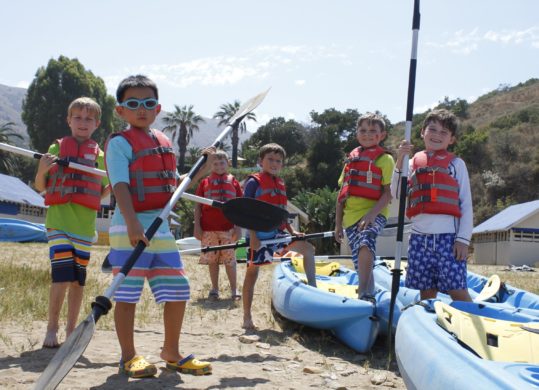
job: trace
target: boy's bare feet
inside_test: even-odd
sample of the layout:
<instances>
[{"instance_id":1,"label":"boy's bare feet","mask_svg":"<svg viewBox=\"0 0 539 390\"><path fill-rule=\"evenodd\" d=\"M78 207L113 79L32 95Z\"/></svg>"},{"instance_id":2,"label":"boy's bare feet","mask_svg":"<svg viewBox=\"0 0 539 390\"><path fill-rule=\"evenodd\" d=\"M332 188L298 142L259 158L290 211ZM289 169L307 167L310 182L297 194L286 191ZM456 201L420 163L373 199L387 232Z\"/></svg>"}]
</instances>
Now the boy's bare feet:
<instances>
[{"instance_id":1,"label":"boy's bare feet","mask_svg":"<svg viewBox=\"0 0 539 390\"><path fill-rule=\"evenodd\" d=\"M60 344L59 344L57 336L57 331L55 330L47 330L45 338L43 342L43 347L46 348L58 348Z\"/></svg>"},{"instance_id":2,"label":"boy's bare feet","mask_svg":"<svg viewBox=\"0 0 539 390\"><path fill-rule=\"evenodd\" d=\"M257 328L253 322L252 319L248 318L250 319L244 319L244 321L242 327L243 329L250 330L256 330Z\"/></svg>"}]
</instances>

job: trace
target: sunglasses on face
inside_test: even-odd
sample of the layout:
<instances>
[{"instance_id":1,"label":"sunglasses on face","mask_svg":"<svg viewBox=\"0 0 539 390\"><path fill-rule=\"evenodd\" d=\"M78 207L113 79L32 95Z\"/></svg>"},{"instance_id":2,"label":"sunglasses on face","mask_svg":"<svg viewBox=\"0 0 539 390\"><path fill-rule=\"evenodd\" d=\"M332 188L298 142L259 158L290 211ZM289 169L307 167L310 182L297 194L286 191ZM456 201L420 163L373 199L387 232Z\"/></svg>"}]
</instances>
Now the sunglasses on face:
<instances>
[{"instance_id":1,"label":"sunglasses on face","mask_svg":"<svg viewBox=\"0 0 539 390\"><path fill-rule=\"evenodd\" d=\"M119 103L119 106L125 107L131 110L136 110L142 105L143 105L145 109L150 110L155 109L158 104L158 100L154 98L138 99L134 98L130 98L121 103Z\"/></svg>"}]
</instances>

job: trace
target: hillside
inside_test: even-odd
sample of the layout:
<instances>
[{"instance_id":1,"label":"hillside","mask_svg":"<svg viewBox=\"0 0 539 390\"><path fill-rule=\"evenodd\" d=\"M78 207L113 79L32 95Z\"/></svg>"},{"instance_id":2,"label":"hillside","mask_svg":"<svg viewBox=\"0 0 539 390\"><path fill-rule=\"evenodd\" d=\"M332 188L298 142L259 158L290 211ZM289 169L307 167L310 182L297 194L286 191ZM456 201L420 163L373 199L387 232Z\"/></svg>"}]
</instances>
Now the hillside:
<instances>
[{"instance_id":1,"label":"hillside","mask_svg":"<svg viewBox=\"0 0 539 390\"><path fill-rule=\"evenodd\" d=\"M466 129L471 126L475 129L485 129L501 119L518 113L524 110L539 110L539 79L531 79L512 87L502 87L481 96L475 101L469 104L466 111L466 118L460 118L460 130ZM391 150L395 150L395 147L402 138L404 133L404 122L400 122L395 124L388 137L386 144ZM413 126L414 130L418 130L426 114L426 113L415 114L413 120Z\"/></svg>"},{"instance_id":2,"label":"hillside","mask_svg":"<svg viewBox=\"0 0 539 390\"><path fill-rule=\"evenodd\" d=\"M26 128L21 118L22 108L22 102L26 93L26 89L7 86L0 84L0 124L11 122L15 123L13 129L24 137L24 142L18 145L24 147L28 147L29 143L29 139ZM222 128L217 126L218 120L207 118L202 118L206 121L199 125L200 130L194 133L193 138L189 143L189 147L196 146L202 148L211 144L222 130ZM155 126L158 130L163 128L162 118L168 113L163 110L159 115L155 124ZM240 135L240 144L251 136L248 132ZM230 140L225 142L230 145Z\"/></svg>"},{"instance_id":3,"label":"hillside","mask_svg":"<svg viewBox=\"0 0 539 390\"><path fill-rule=\"evenodd\" d=\"M23 99L26 93L26 89L1 85L0 83L0 124L3 124L7 122L14 122L13 130L24 137L24 144L28 144L29 139L26 131L26 127L23 123L21 117Z\"/></svg>"}]
</instances>

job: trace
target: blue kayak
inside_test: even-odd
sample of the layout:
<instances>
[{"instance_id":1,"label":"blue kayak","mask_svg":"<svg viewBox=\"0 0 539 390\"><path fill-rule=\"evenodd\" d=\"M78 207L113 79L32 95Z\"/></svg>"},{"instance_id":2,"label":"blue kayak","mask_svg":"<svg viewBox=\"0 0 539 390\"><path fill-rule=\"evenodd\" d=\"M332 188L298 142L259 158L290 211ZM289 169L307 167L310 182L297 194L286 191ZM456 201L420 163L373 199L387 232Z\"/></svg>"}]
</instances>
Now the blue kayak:
<instances>
[{"instance_id":1,"label":"blue kayak","mask_svg":"<svg viewBox=\"0 0 539 390\"><path fill-rule=\"evenodd\" d=\"M504 284L485 301L469 303L463 302L450 302L449 297L440 293L437 300L416 303L419 299L419 292L405 287L402 277L395 307L393 324L396 328L395 351L400 371L408 389L539 389L539 377L538 352L532 357L516 357L524 354L525 346L534 341L539 343L539 296L523 290ZM376 286L383 291L377 313L380 319L381 332L386 332L389 308L391 277L388 267L379 262L374 270ZM488 278L468 272L469 292L473 299L477 298L488 283ZM529 339L514 351L517 339L515 329ZM509 331L508 344L502 345L502 330ZM486 329L490 325L499 326L493 330Z\"/></svg>"},{"instance_id":2,"label":"blue kayak","mask_svg":"<svg viewBox=\"0 0 539 390\"><path fill-rule=\"evenodd\" d=\"M283 261L275 267L272 285L272 303L276 311L282 316L290 320L313 328L331 331L338 339L351 348L360 353L370 350L378 334L379 323L375 316L375 309L372 303L358 299L357 287L358 283L357 273L335 263L326 263L334 265L330 276L327 272L319 272L320 268L317 264L317 288L307 285L305 274L294 265L295 259L291 261Z\"/></svg>"},{"instance_id":3,"label":"blue kayak","mask_svg":"<svg viewBox=\"0 0 539 390\"><path fill-rule=\"evenodd\" d=\"M7 242L47 242L46 229L44 225L17 219L7 218L0 218L0 241Z\"/></svg>"}]
</instances>

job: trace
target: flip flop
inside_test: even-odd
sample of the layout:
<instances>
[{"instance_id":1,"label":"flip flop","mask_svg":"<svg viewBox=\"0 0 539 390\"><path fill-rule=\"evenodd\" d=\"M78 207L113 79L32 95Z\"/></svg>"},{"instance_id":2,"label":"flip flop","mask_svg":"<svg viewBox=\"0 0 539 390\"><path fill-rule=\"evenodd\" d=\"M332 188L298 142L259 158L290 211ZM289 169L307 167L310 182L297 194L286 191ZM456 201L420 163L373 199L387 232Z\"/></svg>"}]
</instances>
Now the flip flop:
<instances>
[{"instance_id":1,"label":"flip flop","mask_svg":"<svg viewBox=\"0 0 539 390\"><path fill-rule=\"evenodd\" d=\"M212 373L212 368L210 362L200 361L195 358L193 354L190 355L182 359L177 362L166 361L166 368L173 371L177 371L181 373L190 374L198 376L203 375L208 375Z\"/></svg>"},{"instance_id":2,"label":"flip flop","mask_svg":"<svg viewBox=\"0 0 539 390\"><path fill-rule=\"evenodd\" d=\"M211 290L209 293L208 298L209 300L214 301L220 300L219 299L219 292L214 290Z\"/></svg>"},{"instance_id":3,"label":"flip flop","mask_svg":"<svg viewBox=\"0 0 539 390\"><path fill-rule=\"evenodd\" d=\"M155 365L147 362L143 356L138 355L134 357L130 360L124 363L121 359L120 361L119 368L119 374L124 374L130 377L135 378L142 378L154 376L157 372L157 369Z\"/></svg>"},{"instance_id":4,"label":"flip flop","mask_svg":"<svg viewBox=\"0 0 539 390\"><path fill-rule=\"evenodd\" d=\"M232 298L233 301L240 301L242 297L241 294L233 294L231 298Z\"/></svg>"}]
</instances>

